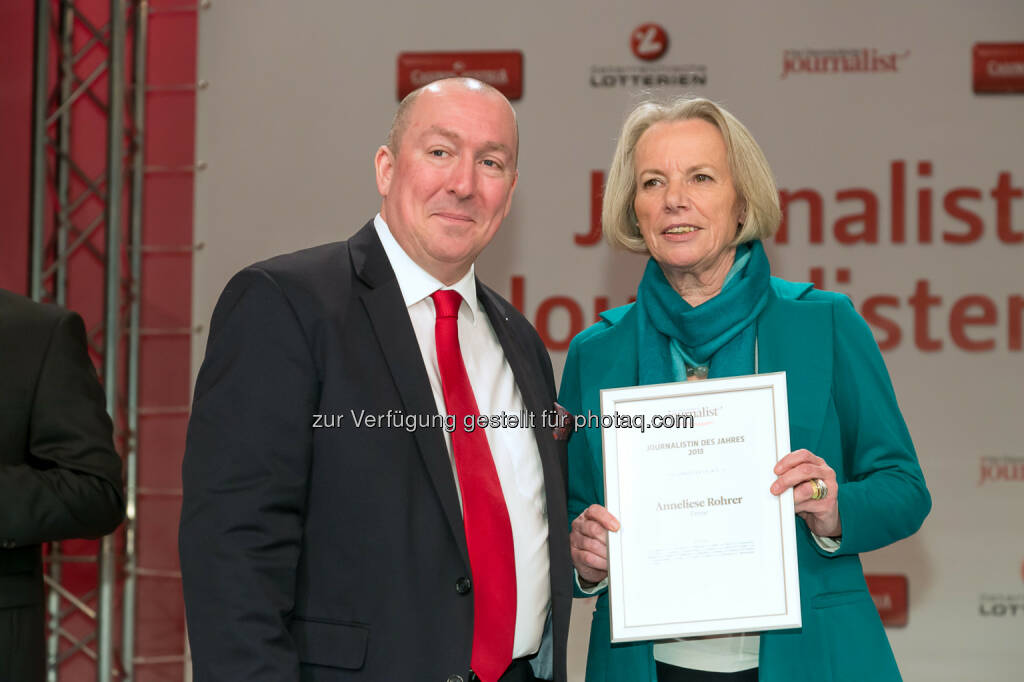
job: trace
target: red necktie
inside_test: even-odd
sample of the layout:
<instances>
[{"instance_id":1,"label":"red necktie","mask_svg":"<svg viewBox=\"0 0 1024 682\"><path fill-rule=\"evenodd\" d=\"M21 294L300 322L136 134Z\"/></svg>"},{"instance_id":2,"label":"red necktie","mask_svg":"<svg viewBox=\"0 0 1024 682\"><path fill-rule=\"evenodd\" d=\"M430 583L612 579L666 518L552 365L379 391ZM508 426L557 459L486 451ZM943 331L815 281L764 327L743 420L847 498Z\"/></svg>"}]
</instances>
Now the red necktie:
<instances>
[{"instance_id":1,"label":"red necktie","mask_svg":"<svg viewBox=\"0 0 1024 682\"><path fill-rule=\"evenodd\" d=\"M452 447L462 500L465 532L471 568L474 605L474 625L471 664L472 669L483 682L495 682L505 672L512 659L517 604L513 538L506 504L484 430L477 428L467 432L464 426L468 415L474 419L480 414L462 357L459 341L457 319L462 296L454 290L439 290L432 294L436 310L435 340L446 410L456 418L456 427L452 434Z\"/></svg>"}]
</instances>

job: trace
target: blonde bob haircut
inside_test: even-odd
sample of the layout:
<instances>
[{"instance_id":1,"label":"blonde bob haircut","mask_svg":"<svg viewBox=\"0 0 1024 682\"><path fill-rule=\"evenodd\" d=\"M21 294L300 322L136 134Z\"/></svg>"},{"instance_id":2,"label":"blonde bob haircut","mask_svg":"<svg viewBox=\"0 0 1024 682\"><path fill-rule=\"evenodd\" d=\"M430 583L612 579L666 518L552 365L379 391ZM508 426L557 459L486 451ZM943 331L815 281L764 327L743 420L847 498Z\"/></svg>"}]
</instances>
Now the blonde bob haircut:
<instances>
[{"instance_id":1,"label":"blonde bob haircut","mask_svg":"<svg viewBox=\"0 0 1024 682\"><path fill-rule=\"evenodd\" d=\"M745 208L745 218L733 244L771 237L779 227L782 216L775 181L763 152L746 127L729 112L709 99L681 97L666 103L646 101L638 105L625 120L614 154L603 197L602 218L604 233L611 243L637 253L648 253L647 247L640 232L634 208L637 183L634 159L636 146L643 133L658 122L702 119L715 126L723 136L731 174L738 200Z\"/></svg>"}]
</instances>

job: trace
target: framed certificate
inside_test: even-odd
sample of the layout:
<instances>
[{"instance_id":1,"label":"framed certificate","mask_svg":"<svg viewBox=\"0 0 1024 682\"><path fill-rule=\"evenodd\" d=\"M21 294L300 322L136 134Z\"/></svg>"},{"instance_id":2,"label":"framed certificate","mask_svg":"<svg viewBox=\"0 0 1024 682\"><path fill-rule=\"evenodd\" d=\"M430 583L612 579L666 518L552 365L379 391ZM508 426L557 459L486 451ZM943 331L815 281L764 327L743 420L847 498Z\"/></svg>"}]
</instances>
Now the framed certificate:
<instances>
[{"instance_id":1,"label":"framed certificate","mask_svg":"<svg viewBox=\"0 0 1024 682\"><path fill-rule=\"evenodd\" d=\"M792 488L778 497L770 493L775 464L790 451L786 378L784 372L749 376L603 390L601 400L606 508L621 521L620 531L609 534L609 590L612 642L670 638L800 627L801 621Z\"/></svg>"}]
</instances>

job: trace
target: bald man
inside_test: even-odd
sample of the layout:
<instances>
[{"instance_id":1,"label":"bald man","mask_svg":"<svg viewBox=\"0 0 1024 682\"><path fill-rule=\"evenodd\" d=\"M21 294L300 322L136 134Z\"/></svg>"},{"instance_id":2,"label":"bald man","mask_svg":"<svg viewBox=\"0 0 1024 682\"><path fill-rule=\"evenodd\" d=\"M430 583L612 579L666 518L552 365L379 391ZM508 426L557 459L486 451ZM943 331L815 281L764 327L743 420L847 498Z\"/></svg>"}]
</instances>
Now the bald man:
<instances>
[{"instance_id":1,"label":"bald man","mask_svg":"<svg viewBox=\"0 0 1024 682\"><path fill-rule=\"evenodd\" d=\"M447 79L416 90L400 104L386 142L374 155L381 211L350 239L282 256L248 267L230 280L214 312L206 355L196 386L183 472L184 495L179 544L196 682L238 680L518 681L540 679L564 680L571 596L564 441L556 440L545 414L554 406L555 389L549 358L535 330L510 304L476 279L473 264L508 214L517 179L518 133L514 110L501 93L473 79Z\"/></svg>"}]
</instances>

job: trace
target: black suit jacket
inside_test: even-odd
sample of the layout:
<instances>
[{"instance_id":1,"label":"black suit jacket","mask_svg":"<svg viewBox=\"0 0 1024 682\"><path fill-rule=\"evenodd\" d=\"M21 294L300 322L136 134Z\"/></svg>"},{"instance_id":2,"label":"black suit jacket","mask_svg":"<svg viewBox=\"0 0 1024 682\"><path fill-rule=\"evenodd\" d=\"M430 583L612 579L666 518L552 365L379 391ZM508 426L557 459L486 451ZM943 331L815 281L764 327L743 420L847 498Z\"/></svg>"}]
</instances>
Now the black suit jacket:
<instances>
[{"instance_id":1,"label":"black suit jacket","mask_svg":"<svg viewBox=\"0 0 1024 682\"><path fill-rule=\"evenodd\" d=\"M0 627L0 680L15 658L40 657L24 664L41 671L43 630L40 622L43 598L41 543L71 538L94 538L113 531L122 520L124 507L120 459L113 446L111 422L105 410L105 397L88 354L84 326L79 315L53 305L44 305L0 289L0 619L15 618L13 628ZM22 617L26 631L18 633Z\"/></svg>"},{"instance_id":2,"label":"black suit jacket","mask_svg":"<svg viewBox=\"0 0 1024 682\"><path fill-rule=\"evenodd\" d=\"M462 579L471 575L455 481L441 429L356 428L349 412L438 414L400 288L371 222L350 240L271 259L243 270L229 282L214 311L206 356L197 381L183 470L184 495L180 539L187 616L196 682L219 680L446 680L451 675L469 676L474 602ZM564 680L571 593L564 448L537 419L536 437L543 467L548 514L555 679ZM514 308L479 282L478 293L513 371L527 410L552 410L555 391L549 358L536 332ZM316 414L342 415L337 427L312 428Z\"/></svg>"}]
</instances>

